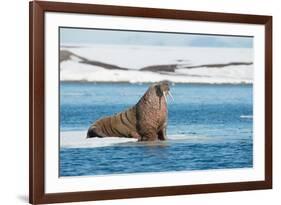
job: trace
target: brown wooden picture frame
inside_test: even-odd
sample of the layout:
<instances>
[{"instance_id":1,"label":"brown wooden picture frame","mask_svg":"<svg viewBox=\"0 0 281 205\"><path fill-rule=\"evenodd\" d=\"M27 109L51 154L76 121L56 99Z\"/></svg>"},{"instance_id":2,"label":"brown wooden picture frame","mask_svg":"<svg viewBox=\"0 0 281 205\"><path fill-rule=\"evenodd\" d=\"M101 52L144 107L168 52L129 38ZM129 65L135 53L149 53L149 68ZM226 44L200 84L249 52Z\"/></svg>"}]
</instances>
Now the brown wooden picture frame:
<instances>
[{"instance_id":1,"label":"brown wooden picture frame","mask_svg":"<svg viewBox=\"0 0 281 205\"><path fill-rule=\"evenodd\" d=\"M32 1L29 6L30 33L29 34L30 51L29 58L30 65L29 78L30 85L29 112L30 117L29 162L29 201L33 204L97 200L160 196L190 194L220 192L263 189L268 189L272 188L272 17L268 16L237 14L190 11L162 9L127 7L98 5L88 4L67 3ZM45 194L44 183L44 175L44 133L45 129L44 122L44 108L45 104L44 77L44 16L45 12L59 12L89 14L135 17L165 19L190 20L214 22L257 24L265 26L265 72L265 134L264 132L265 142L264 146L265 152L265 181L257 181L226 183L192 185L142 188L111 190L107 190L80 192L59 193Z\"/></svg>"}]
</instances>

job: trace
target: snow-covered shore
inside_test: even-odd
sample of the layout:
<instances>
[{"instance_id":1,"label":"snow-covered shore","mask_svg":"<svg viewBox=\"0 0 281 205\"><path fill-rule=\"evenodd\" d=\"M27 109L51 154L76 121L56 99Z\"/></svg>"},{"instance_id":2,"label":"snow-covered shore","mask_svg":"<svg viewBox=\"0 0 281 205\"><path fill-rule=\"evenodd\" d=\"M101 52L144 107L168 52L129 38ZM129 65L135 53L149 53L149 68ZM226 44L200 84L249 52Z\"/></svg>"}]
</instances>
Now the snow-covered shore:
<instances>
[{"instance_id":1,"label":"snow-covered shore","mask_svg":"<svg viewBox=\"0 0 281 205\"><path fill-rule=\"evenodd\" d=\"M181 83L252 83L253 77L253 50L249 48L213 48L191 47L176 47L154 46L140 46L97 45L93 46L62 46L60 52L60 79L63 81L78 81L101 82L128 82L132 83L151 82L155 82L163 80L168 80L172 82Z\"/></svg>"}]
</instances>

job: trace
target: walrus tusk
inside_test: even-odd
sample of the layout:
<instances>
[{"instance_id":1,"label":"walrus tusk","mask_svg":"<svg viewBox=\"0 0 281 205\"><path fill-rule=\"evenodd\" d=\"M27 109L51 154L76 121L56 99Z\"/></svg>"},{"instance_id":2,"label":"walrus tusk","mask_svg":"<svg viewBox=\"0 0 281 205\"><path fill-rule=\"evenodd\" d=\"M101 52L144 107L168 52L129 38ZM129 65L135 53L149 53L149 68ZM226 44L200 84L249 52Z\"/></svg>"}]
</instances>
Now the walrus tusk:
<instances>
[{"instance_id":1,"label":"walrus tusk","mask_svg":"<svg viewBox=\"0 0 281 205\"><path fill-rule=\"evenodd\" d=\"M168 94L171 98L173 102L174 100L174 99L170 91L168 91Z\"/></svg>"}]
</instances>

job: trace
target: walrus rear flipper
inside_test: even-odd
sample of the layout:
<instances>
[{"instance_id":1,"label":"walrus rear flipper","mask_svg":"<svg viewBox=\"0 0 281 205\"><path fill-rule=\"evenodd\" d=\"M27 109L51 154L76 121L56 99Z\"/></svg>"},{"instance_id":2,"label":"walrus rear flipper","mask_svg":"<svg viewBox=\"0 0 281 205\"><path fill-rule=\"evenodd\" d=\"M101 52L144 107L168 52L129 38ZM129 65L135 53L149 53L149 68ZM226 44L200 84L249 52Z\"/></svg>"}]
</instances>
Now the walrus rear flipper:
<instances>
[{"instance_id":1,"label":"walrus rear flipper","mask_svg":"<svg viewBox=\"0 0 281 205\"><path fill-rule=\"evenodd\" d=\"M90 127L88 130L87 134L87 138L99 137L100 138L106 137L97 127L93 126L94 127Z\"/></svg>"}]
</instances>

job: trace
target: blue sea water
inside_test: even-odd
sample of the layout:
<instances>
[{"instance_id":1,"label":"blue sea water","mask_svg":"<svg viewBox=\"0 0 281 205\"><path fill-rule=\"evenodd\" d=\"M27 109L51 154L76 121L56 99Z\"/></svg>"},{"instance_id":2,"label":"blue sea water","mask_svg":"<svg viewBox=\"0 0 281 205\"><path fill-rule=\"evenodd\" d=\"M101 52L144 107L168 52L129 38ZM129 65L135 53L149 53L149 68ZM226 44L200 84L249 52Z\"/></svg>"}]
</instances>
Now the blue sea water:
<instances>
[{"instance_id":1,"label":"blue sea water","mask_svg":"<svg viewBox=\"0 0 281 205\"><path fill-rule=\"evenodd\" d=\"M60 148L60 176L71 176L117 174L151 172L180 171L237 168L248 168L253 166L252 109L252 85L246 85L242 84L236 85L176 84L170 88L175 102L169 101L168 106L169 114L167 136L174 136L165 142L155 143L145 143L135 142L125 143L104 147L74 148ZM147 89L149 84L109 83L76 83L62 82L60 86L60 133L67 131L86 131L90 124L101 117L119 112L135 104Z\"/></svg>"}]
</instances>

